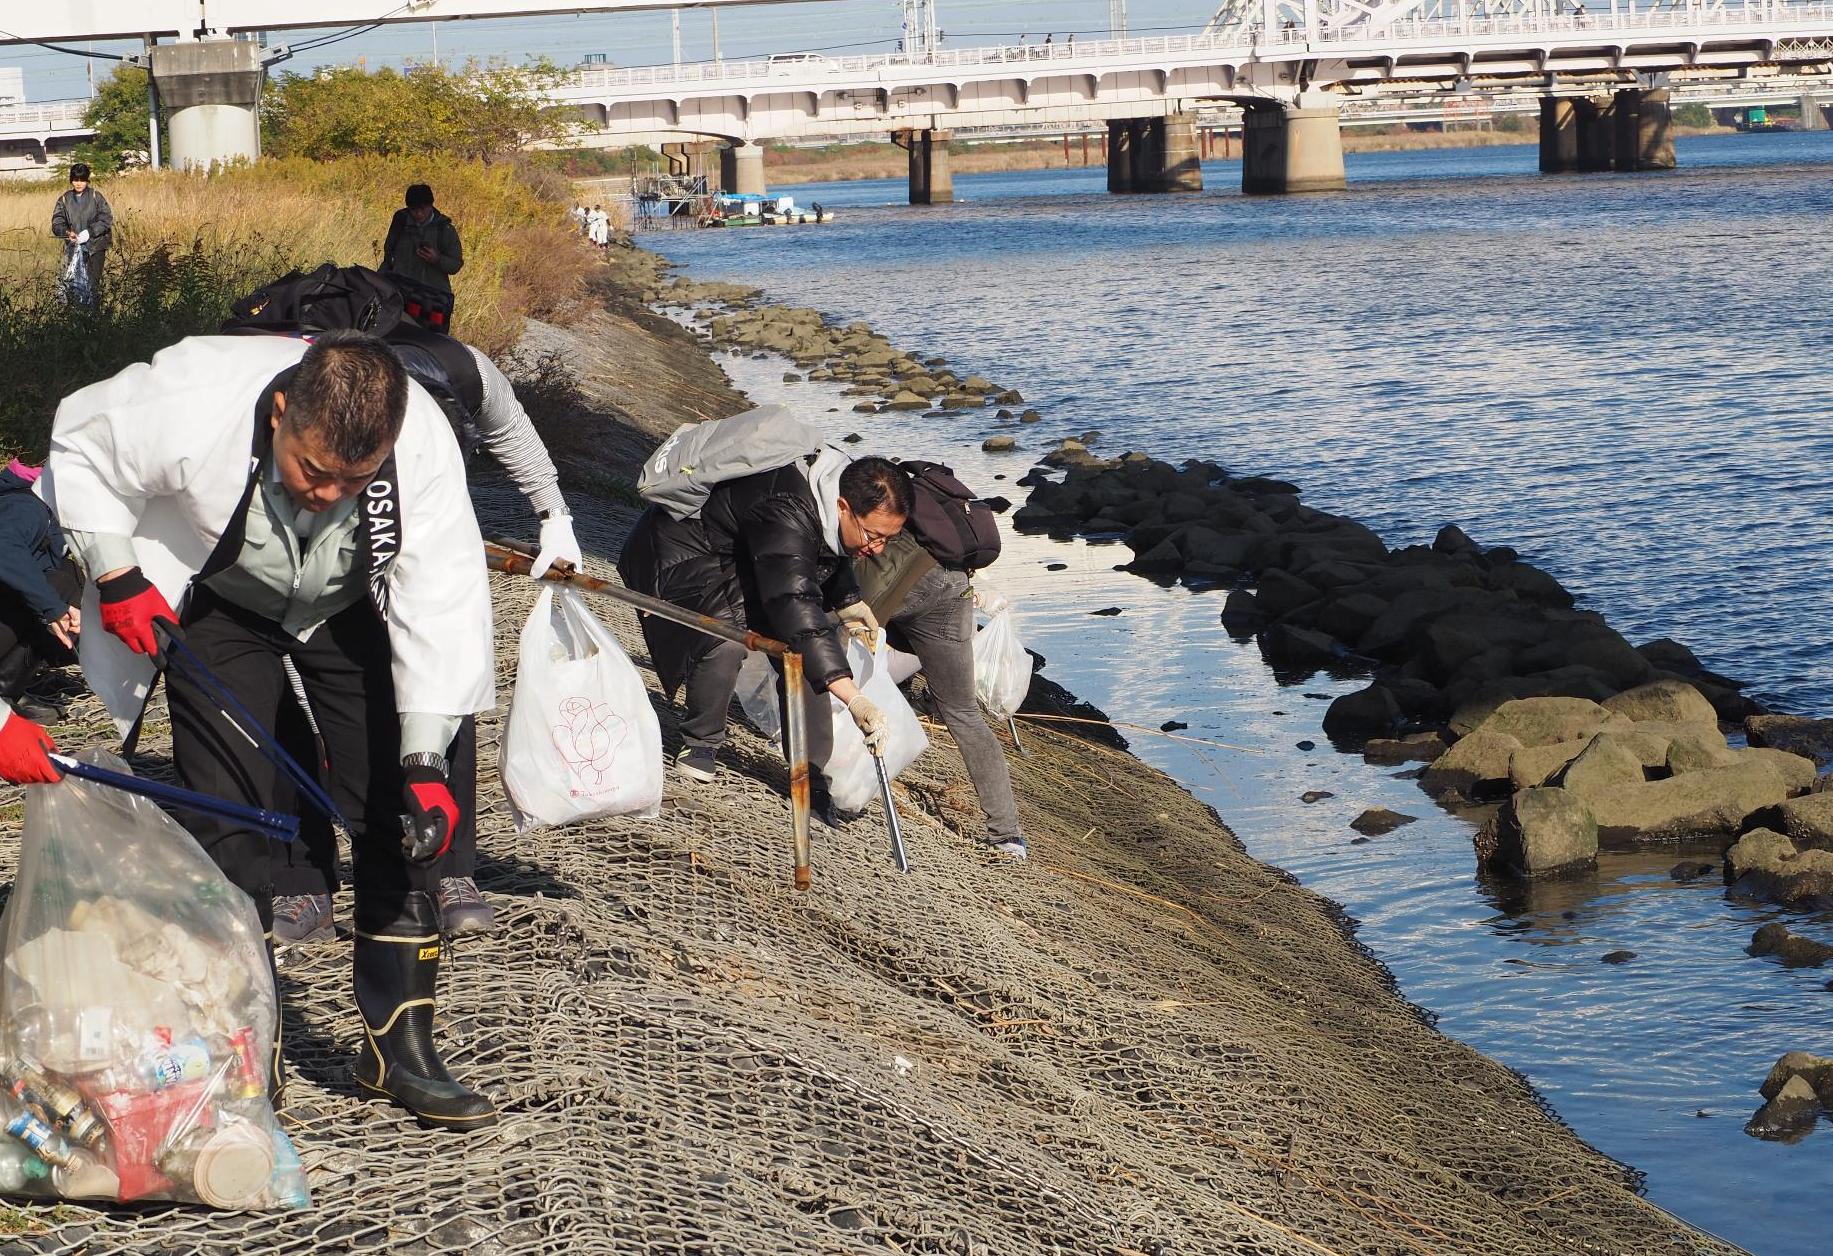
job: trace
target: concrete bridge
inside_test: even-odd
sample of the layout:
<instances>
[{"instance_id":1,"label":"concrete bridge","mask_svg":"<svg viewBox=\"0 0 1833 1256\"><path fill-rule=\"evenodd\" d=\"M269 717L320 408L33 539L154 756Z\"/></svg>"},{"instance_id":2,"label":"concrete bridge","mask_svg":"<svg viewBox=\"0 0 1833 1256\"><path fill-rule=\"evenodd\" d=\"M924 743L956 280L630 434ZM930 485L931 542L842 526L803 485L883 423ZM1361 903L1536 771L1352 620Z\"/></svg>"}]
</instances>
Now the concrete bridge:
<instances>
[{"instance_id":1,"label":"concrete bridge","mask_svg":"<svg viewBox=\"0 0 1833 1256\"><path fill-rule=\"evenodd\" d=\"M1825 0L1596 0L1596 13L1581 0L1245 0L1220 12L1205 31L1193 35L952 49L930 48L890 55L829 58L807 55L662 67L581 70L554 97L581 110L591 145L679 145L686 161L694 140L720 140L725 186L746 193L763 190L763 142L807 135L891 135L910 150L912 202L951 199L946 139L956 127L1107 124L1110 185L1115 191L1174 191L1200 188L1195 111L1221 101L1245 109L1243 189L1250 192L1302 191L1344 187L1338 114L1345 101L1457 85L1476 90L1540 88L1544 170L1671 168L1670 84L1728 79L1773 69L1823 75L1833 66L1833 4Z\"/></svg>"},{"instance_id":2,"label":"concrete bridge","mask_svg":"<svg viewBox=\"0 0 1833 1256\"><path fill-rule=\"evenodd\" d=\"M32 177L46 174L57 158L91 137L94 132L82 121L89 101L75 100L0 106L0 177Z\"/></svg>"}]
</instances>

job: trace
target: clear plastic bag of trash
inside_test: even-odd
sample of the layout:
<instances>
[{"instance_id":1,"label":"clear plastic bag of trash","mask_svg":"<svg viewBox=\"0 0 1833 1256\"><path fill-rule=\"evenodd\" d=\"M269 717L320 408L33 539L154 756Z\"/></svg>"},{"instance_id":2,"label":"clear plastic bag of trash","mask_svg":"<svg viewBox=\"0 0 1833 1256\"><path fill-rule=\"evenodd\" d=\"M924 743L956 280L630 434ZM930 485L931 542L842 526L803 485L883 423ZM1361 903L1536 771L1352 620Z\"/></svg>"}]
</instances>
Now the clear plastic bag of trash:
<instances>
[{"instance_id":1,"label":"clear plastic bag of trash","mask_svg":"<svg viewBox=\"0 0 1833 1256\"><path fill-rule=\"evenodd\" d=\"M1011 604L1002 594L976 589L976 602L990 618L976 633L973 648L976 696L981 704L998 716L1009 718L1018 711L1028 693L1033 669L1032 660L1018 636Z\"/></svg>"},{"instance_id":2,"label":"clear plastic bag of trash","mask_svg":"<svg viewBox=\"0 0 1833 1256\"><path fill-rule=\"evenodd\" d=\"M663 789L663 759L658 721L641 675L613 635L574 589L544 587L521 634L517 679L501 755L502 777L519 831L606 815L657 814Z\"/></svg>"},{"instance_id":3,"label":"clear plastic bag of trash","mask_svg":"<svg viewBox=\"0 0 1833 1256\"><path fill-rule=\"evenodd\" d=\"M928 746L927 735L891 673L889 651L881 638L876 652L869 652L859 640L848 641L847 656L856 685L885 715L889 729L881 757L892 780L920 756ZM832 805L844 812L861 812L880 795L877 770L864 739L843 703L829 695L833 748L825 763L817 764L826 780Z\"/></svg>"},{"instance_id":4,"label":"clear plastic bag of trash","mask_svg":"<svg viewBox=\"0 0 1833 1256\"><path fill-rule=\"evenodd\" d=\"M277 1000L265 944L253 902L229 882L187 832L153 802L108 787L67 777L59 784L29 787L18 875L0 927L0 1192L76 1200L176 1200L235 1210L304 1208L309 1202L303 1170L287 1135L277 1127L268 1092ZM89 751L81 758L124 773L127 766L110 754Z\"/></svg>"}]
</instances>

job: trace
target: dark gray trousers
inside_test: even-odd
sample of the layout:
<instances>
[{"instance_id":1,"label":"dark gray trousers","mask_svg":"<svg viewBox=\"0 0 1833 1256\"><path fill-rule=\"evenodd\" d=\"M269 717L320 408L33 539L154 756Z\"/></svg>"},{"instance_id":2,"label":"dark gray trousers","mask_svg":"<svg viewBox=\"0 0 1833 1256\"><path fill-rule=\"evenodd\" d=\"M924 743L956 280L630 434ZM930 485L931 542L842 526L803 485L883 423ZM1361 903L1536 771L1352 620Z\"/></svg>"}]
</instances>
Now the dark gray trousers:
<instances>
[{"instance_id":1,"label":"dark gray trousers","mask_svg":"<svg viewBox=\"0 0 1833 1256\"><path fill-rule=\"evenodd\" d=\"M1011 781L1002 745L984 719L976 699L972 650L975 630L968 575L937 566L919 579L889 625L919 659L938 714L957 743L986 817L987 840L995 843L1020 836L1020 829Z\"/></svg>"}]
</instances>

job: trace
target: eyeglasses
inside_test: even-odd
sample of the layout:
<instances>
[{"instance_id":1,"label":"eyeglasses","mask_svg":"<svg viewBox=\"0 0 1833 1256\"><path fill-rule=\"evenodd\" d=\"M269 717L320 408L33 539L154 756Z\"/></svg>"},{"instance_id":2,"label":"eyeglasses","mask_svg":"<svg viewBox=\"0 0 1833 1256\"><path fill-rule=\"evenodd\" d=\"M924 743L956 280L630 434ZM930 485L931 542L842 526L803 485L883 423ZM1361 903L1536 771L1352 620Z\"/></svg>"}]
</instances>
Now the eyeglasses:
<instances>
[{"instance_id":1,"label":"eyeglasses","mask_svg":"<svg viewBox=\"0 0 1833 1256\"><path fill-rule=\"evenodd\" d=\"M865 547L883 547L897 533L887 534L879 534L866 527L861 522L860 526L865 538Z\"/></svg>"}]
</instances>

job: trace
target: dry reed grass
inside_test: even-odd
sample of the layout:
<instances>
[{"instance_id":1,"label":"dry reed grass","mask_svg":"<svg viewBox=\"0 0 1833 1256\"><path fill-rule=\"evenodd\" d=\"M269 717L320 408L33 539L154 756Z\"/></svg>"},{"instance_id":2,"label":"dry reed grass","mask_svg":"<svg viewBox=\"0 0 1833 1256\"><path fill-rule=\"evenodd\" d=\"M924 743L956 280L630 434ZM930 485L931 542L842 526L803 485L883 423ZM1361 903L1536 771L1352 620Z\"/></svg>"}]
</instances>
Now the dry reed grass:
<instances>
[{"instance_id":1,"label":"dry reed grass","mask_svg":"<svg viewBox=\"0 0 1833 1256\"><path fill-rule=\"evenodd\" d=\"M456 334L492 355L504 355L518 340L526 316L566 322L584 306L586 276L597 260L571 224L569 184L550 172L517 165L449 161L436 167L374 157L336 161L270 160L208 176L164 172L118 176L101 185L115 212L116 238L108 257L100 309L66 306L56 283L64 251L48 230L58 183L0 185L0 375L9 385L0 396L0 453L40 452L58 399L184 337L216 329L234 299L292 268L309 269L323 262L376 265L389 220L407 182L428 181L462 235L466 261L455 280Z\"/></svg>"}]
</instances>

